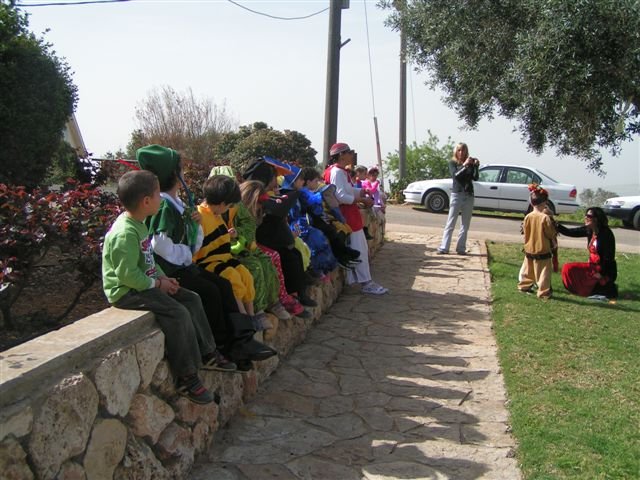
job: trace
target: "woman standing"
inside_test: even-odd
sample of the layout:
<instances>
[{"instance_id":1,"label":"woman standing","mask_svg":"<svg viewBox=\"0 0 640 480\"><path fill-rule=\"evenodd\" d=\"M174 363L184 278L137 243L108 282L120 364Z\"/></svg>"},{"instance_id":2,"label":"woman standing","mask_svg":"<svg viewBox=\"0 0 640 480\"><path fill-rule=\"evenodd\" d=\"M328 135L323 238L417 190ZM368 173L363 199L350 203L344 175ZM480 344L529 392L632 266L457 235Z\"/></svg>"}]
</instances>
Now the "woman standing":
<instances>
[{"instance_id":1,"label":"woman standing","mask_svg":"<svg viewBox=\"0 0 640 480\"><path fill-rule=\"evenodd\" d=\"M456 246L456 252L460 255L465 255L467 235L471 220L474 203L474 196L473 181L479 179L479 160L469 156L468 147L465 143L458 143L454 148L453 157L449 164L449 168L453 181L448 217L445 227L441 244L437 250L437 254L445 254L449 253L453 230L455 229L458 216L461 212L462 218L461 225Z\"/></svg>"},{"instance_id":2,"label":"woman standing","mask_svg":"<svg viewBox=\"0 0 640 480\"><path fill-rule=\"evenodd\" d=\"M564 264L562 270L562 280L566 289L577 295L586 297L594 295L602 295L608 298L618 298L618 289L615 283L617 276L617 264L615 258L615 238L608 224L607 216L601 208L597 207L588 208L584 217L584 226L569 228L557 223L557 231L562 234L573 237L586 237L589 254L589 261L585 263L577 262Z\"/></svg>"}]
</instances>

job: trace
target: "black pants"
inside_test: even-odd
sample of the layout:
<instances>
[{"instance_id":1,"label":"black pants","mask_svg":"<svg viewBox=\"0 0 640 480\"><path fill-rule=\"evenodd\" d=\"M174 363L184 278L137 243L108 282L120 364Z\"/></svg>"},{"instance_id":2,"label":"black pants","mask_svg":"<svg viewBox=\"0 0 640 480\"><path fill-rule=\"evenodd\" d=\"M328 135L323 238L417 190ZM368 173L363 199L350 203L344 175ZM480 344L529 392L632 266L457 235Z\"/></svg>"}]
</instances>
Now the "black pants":
<instances>
[{"instance_id":1,"label":"black pants","mask_svg":"<svg viewBox=\"0 0 640 480\"><path fill-rule=\"evenodd\" d=\"M178 280L181 286L195 292L200 296L212 333L219 348L226 353L233 341L233 328L228 314L238 312L238 307L229 281L215 274L195 266L195 264L172 273Z\"/></svg>"},{"instance_id":2,"label":"black pants","mask_svg":"<svg viewBox=\"0 0 640 480\"><path fill-rule=\"evenodd\" d=\"M175 376L179 377L196 374L198 369L202 364L202 357L212 353L217 348L200 298L195 292L181 287L176 294L172 296L163 292L157 287L139 292L131 290L113 305L118 308L132 310L146 310L152 312L165 336L165 342L169 364Z\"/></svg>"}]
</instances>

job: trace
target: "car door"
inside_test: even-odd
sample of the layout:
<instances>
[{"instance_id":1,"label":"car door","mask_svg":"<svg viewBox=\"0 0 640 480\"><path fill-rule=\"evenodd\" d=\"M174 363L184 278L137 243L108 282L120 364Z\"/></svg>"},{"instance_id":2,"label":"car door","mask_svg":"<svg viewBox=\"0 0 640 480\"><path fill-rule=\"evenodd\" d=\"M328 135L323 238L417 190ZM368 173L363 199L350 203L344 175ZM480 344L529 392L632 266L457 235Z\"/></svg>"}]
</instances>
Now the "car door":
<instances>
[{"instance_id":1,"label":"car door","mask_svg":"<svg viewBox=\"0 0 640 480\"><path fill-rule=\"evenodd\" d=\"M528 187L529 184L534 183L540 184L541 180L539 176L530 170L522 167L507 167L502 179L503 183L500 189L501 194L500 203L500 209L507 211L524 212L528 211L530 194Z\"/></svg>"},{"instance_id":2,"label":"car door","mask_svg":"<svg viewBox=\"0 0 640 480\"><path fill-rule=\"evenodd\" d=\"M503 167L497 166L486 166L479 169L479 180L474 182L474 205L476 208L489 209L498 209L500 200L500 191L502 184L500 183Z\"/></svg>"}]
</instances>

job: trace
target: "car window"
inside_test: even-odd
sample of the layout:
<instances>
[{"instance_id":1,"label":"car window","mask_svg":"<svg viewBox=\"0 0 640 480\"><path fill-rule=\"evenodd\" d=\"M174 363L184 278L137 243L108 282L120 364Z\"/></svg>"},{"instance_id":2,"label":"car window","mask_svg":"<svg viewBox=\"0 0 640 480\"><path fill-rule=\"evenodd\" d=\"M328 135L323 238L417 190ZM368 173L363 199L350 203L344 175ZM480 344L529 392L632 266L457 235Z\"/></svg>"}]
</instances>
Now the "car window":
<instances>
[{"instance_id":1,"label":"car window","mask_svg":"<svg viewBox=\"0 0 640 480\"><path fill-rule=\"evenodd\" d=\"M532 172L527 170L515 169L508 169L506 176L506 183L515 184L522 184L541 183L540 178Z\"/></svg>"},{"instance_id":2,"label":"car window","mask_svg":"<svg viewBox=\"0 0 640 480\"><path fill-rule=\"evenodd\" d=\"M479 181L484 182L499 182L500 176L502 169L500 168L492 168L484 168L479 171Z\"/></svg>"}]
</instances>

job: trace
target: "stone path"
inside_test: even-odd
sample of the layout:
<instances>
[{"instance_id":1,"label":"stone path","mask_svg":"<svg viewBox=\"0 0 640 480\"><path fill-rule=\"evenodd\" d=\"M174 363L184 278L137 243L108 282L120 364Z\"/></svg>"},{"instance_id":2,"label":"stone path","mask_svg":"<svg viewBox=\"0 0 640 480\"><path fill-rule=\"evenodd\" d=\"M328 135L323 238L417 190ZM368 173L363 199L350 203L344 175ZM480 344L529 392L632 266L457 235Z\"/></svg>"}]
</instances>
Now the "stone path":
<instances>
[{"instance_id":1,"label":"stone path","mask_svg":"<svg viewBox=\"0 0 640 480\"><path fill-rule=\"evenodd\" d=\"M491 326L486 251L478 241L470 241L468 256L434 254L440 235L387 234L388 241L373 261L374 278L392 291L384 297L364 296L347 288L335 305L311 328L304 343L293 351L250 403L219 432L207 458L202 458L191 473L191 480L272 480L491 479L521 479L513 454L515 442L508 432L508 416L505 406L505 393Z\"/></svg>"}]
</instances>

